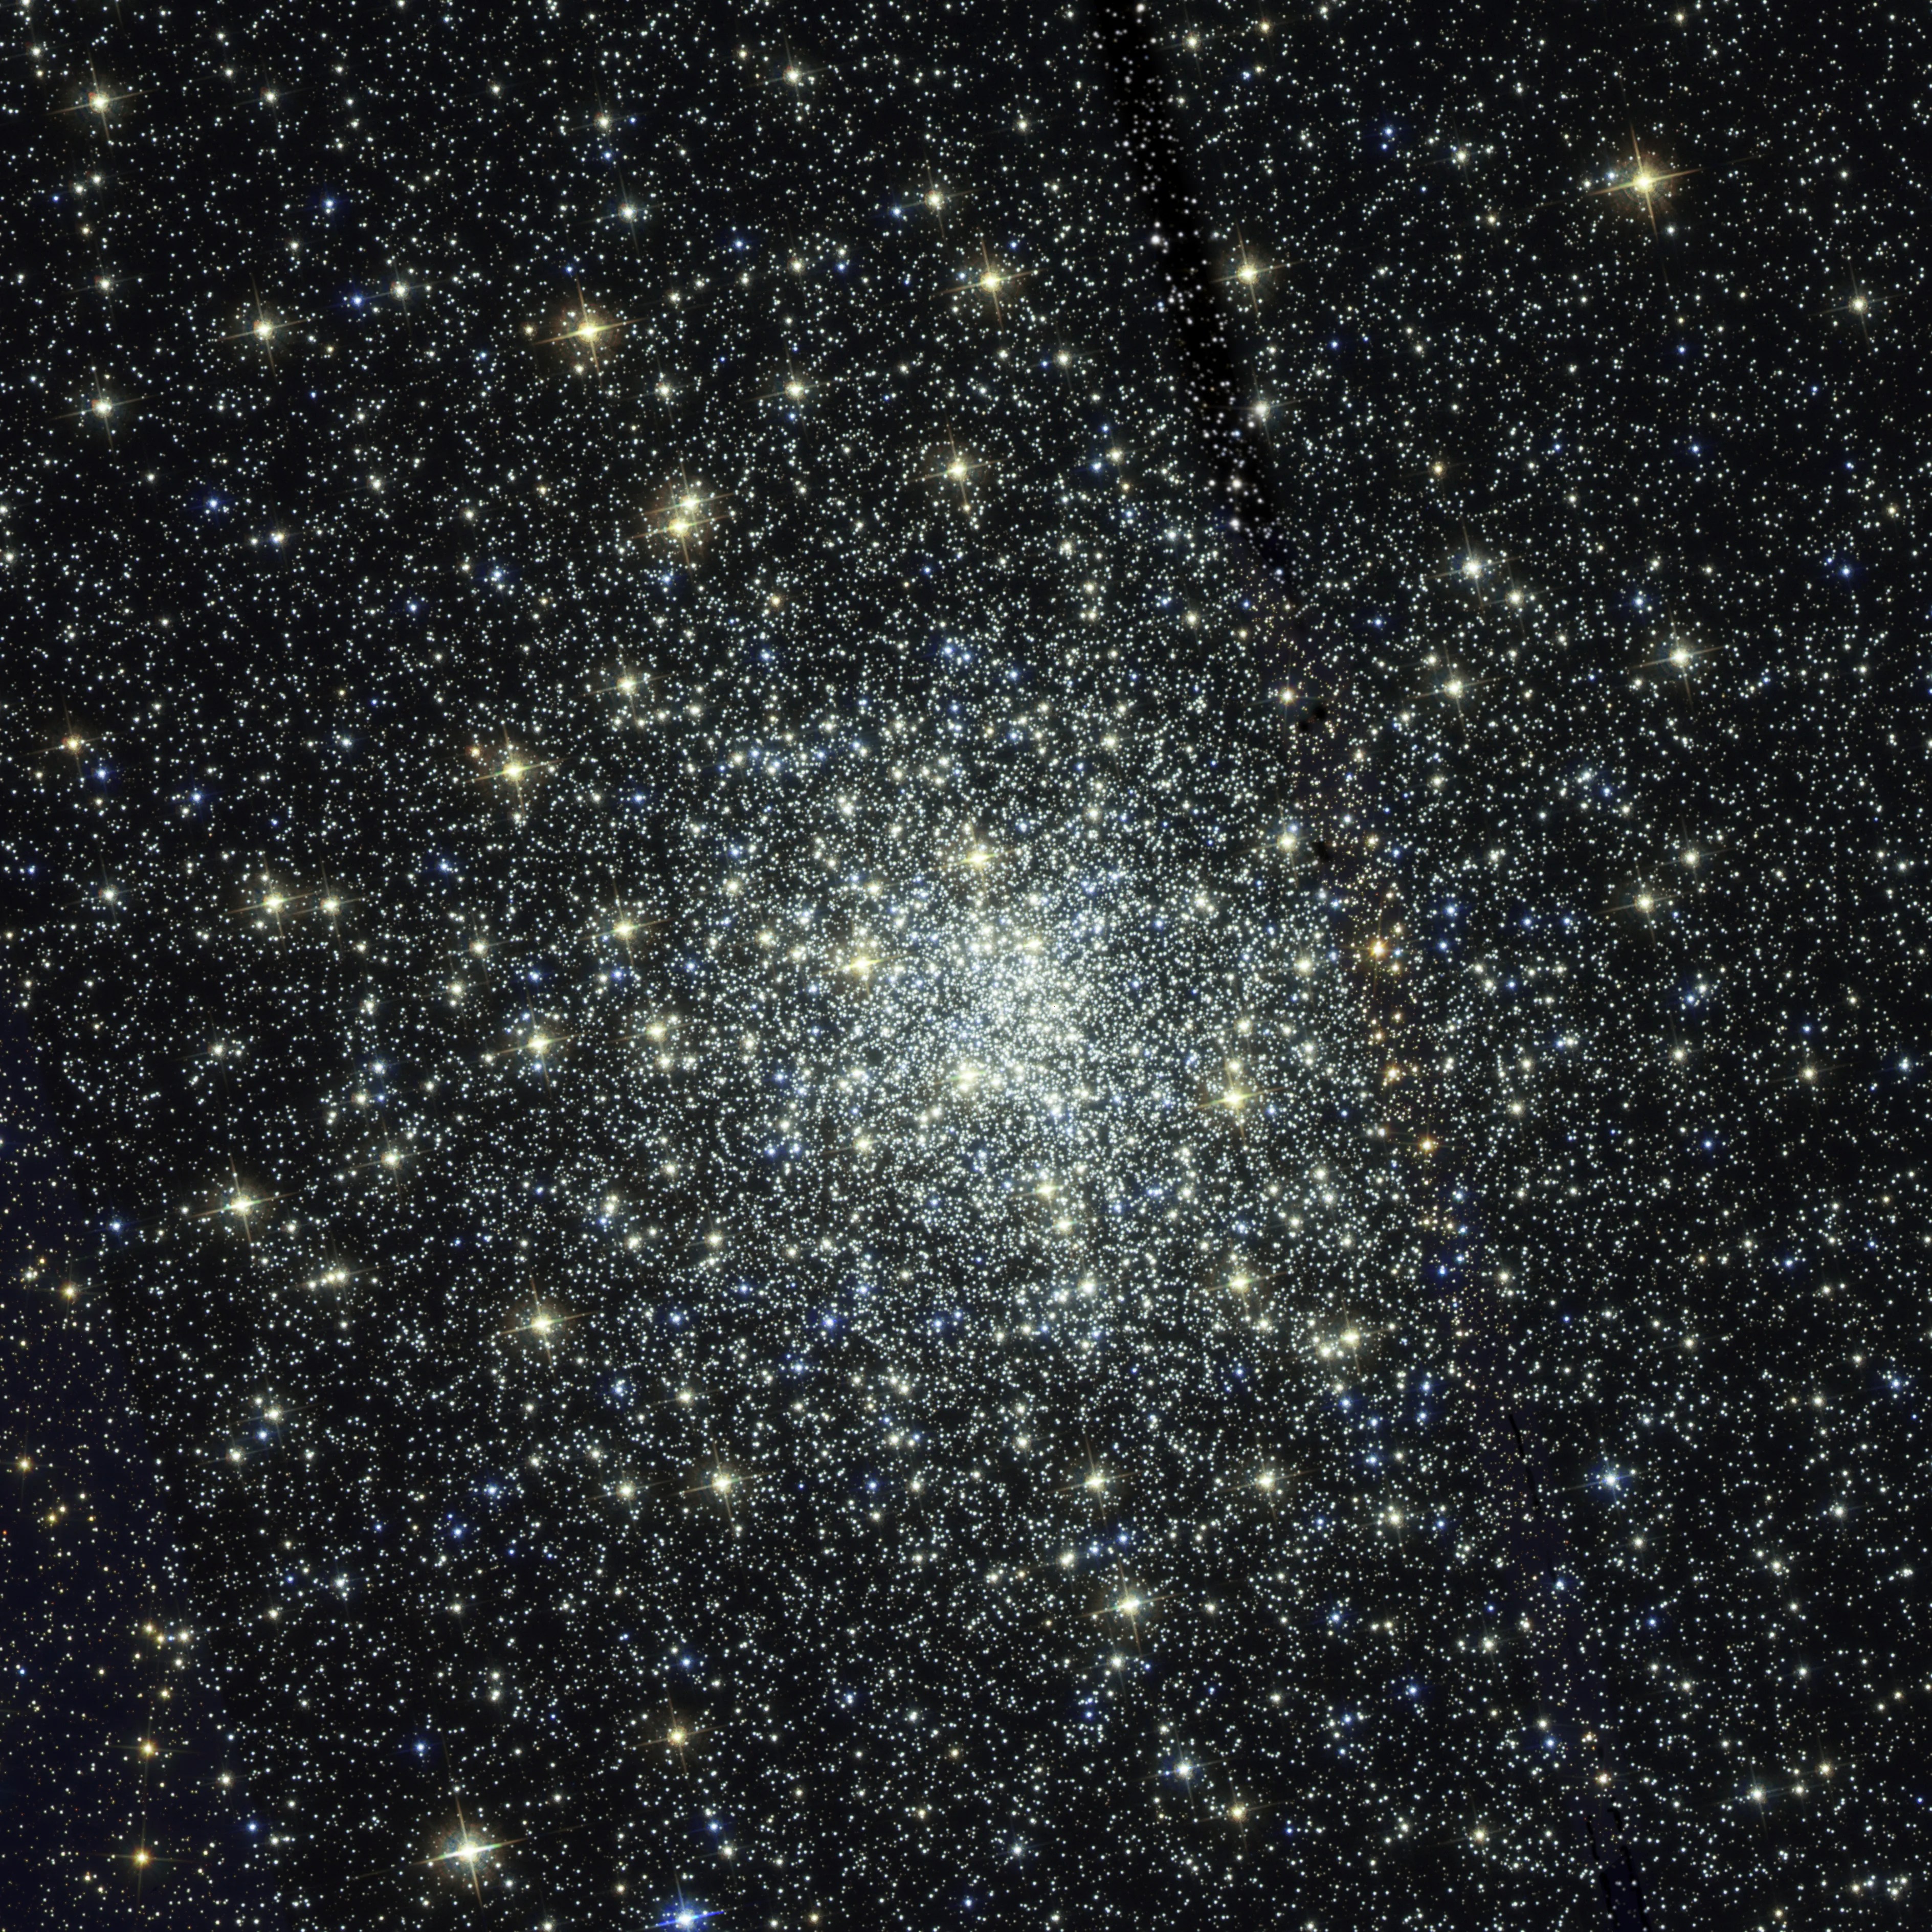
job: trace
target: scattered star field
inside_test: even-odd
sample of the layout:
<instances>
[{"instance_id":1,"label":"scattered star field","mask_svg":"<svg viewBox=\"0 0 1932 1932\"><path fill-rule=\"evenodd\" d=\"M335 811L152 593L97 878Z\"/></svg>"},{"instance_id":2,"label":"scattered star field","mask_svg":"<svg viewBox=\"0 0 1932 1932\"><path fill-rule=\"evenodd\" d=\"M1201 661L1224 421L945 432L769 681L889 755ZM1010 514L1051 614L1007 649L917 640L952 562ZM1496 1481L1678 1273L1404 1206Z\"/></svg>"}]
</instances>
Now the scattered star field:
<instances>
[{"instance_id":1,"label":"scattered star field","mask_svg":"<svg viewBox=\"0 0 1932 1932\"><path fill-rule=\"evenodd\" d=\"M0 556L10 647L3 724L7 1626L0 1784L20 1839L7 1926L986 1928L1853 1928L1924 1922L1928 1732L1927 793L1923 26L1906 14L1520 7L1437 22L1366 4L683 8L150 6L16 7L1 110L14 154Z\"/></svg>"}]
</instances>

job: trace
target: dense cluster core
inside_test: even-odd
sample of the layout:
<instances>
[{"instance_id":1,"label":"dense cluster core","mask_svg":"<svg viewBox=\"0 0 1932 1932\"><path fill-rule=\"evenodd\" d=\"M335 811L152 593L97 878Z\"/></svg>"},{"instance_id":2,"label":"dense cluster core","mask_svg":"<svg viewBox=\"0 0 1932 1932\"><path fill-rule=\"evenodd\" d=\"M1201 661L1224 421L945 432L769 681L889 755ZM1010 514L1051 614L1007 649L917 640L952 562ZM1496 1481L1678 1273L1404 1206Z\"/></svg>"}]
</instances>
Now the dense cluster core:
<instances>
[{"instance_id":1,"label":"dense cluster core","mask_svg":"<svg viewBox=\"0 0 1932 1932\"><path fill-rule=\"evenodd\" d=\"M21 1924L584 1928L1754 1928L1906 1926L1927 1912L1924 1086L1923 260L1909 140L1924 51L1906 18L1749 26L1703 3L1611 19L1535 7L1426 26L1352 0L1288 11L1149 6L1110 67L1080 8L385 8L20 16L9 122L22 185L3 215L15 311L0 536L12 644L4 745L10 1460L9 1796L33 1832ZM1205 422L1186 302L1212 308L1240 420ZM1150 208L1200 212L1192 291Z\"/></svg>"}]
</instances>

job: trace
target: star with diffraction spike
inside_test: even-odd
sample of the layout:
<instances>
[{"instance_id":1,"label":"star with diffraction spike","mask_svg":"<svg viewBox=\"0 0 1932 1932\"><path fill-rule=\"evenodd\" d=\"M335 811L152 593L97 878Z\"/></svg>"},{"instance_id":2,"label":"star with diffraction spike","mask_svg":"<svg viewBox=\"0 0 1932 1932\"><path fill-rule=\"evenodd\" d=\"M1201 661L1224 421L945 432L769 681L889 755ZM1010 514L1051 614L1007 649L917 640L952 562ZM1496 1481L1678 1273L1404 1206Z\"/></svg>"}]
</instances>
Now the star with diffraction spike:
<instances>
[{"instance_id":1,"label":"star with diffraction spike","mask_svg":"<svg viewBox=\"0 0 1932 1932\"><path fill-rule=\"evenodd\" d=\"M1222 279L1238 286L1258 315L1260 309L1259 292L1263 284L1273 278L1276 269L1255 253L1238 228L1232 268Z\"/></svg>"},{"instance_id":2,"label":"star with diffraction spike","mask_svg":"<svg viewBox=\"0 0 1932 1932\"><path fill-rule=\"evenodd\" d=\"M268 313L263 302L258 281L251 275L250 284L254 314L242 329L223 336L223 340L252 342L260 347L272 370L275 368L275 338L287 325Z\"/></svg>"},{"instance_id":3,"label":"star with diffraction spike","mask_svg":"<svg viewBox=\"0 0 1932 1932\"><path fill-rule=\"evenodd\" d=\"M992 306L996 322L1003 326L1006 319L1006 306L1012 292L1032 272L1013 268L995 259L983 236L980 242L980 263L976 269L966 269L954 286L956 291L975 287Z\"/></svg>"},{"instance_id":4,"label":"star with diffraction spike","mask_svg":"<svg viewBox=\"0 0 1932 1932\"><path fill-rule=\"evenodd\" d=\"M245 1239L253 1240L252 1217L284 1197L275 1192L257 1193L242 1183L237 1171L231 1167L230 1183L226 1197L193 1218L205 1221L230 1215L242 1228Z\"/></svg>"},{"instance_id":5,"label":"star with diffraction spike","mask_svg":"<svg viewBox=\"0 0 1932 1932\"><path fill-rule=\"evenodd\" d=\"M1654 236L1658 231L1655 202L1676 183L1702 171L1698 168L1668 170L1644 155L1634 126L1630 130L1634 159L1628 172L1589 191L1598 195L1629 194L1642 205Z\"/></svg>"},{"instance_id":6,"label":"star with diffraction spike","mask_svg":"<svg viewBox=\"0 0 1932 1932\"><path fill-rule=\"evenodd\" d=\"M110 117L113 109L121 103L135 98L135 90L116 91L110 83L102 82L92 62L89 62L89 86L82 98L68 106L56 111L63 115L87 113L98 118L104 139L111 144Z\"/></svg>"},{"instance_id":7,"label":"star with diffraction spike","mask_svg":"<svg viewBox=\"0 0 1932 1932\"><path fill-rule=\"evenodd\" d=\"M459 1795L456 1800L458 1821L458 1834L448 1849L424 1860L426 1868L433 1870L440 1865L462 1868L468 1874L478 1906L482 1906L481 1868L491 1854L526 1841L523 1839L489 1841L472 1827L466 1816Z\"/></svg>"},{"instance_id":8,"label":"star with diffraction spike","mask_svg":"<svg viewBox=\"0 0 1932 1932\"><path fill-rule=\"evenodd\" d=\"M83 398L80 409L65 412L58 420L87 422L100 426L111 440L119 422L145 398L140 396L116 397L97 376L92 392Z\"/></svg>"},{"instance_id":9,"label":"star with diffraction spike","mask_svg":"<svg viewBox=\"0 0 1932 1932\"><path fill-rule=\"evenodd\" d=\"M577 284L578 303L574 311L566 311L566 320L554 334L542 339L544 346L568 345L587 358L592 372L600 378L603 374L604 344L632 326L628 322L605 318L594 310L585 298L580 280ZM580 374L584 366L580 362L578 366Z\"/></svg>"},{"instance_id":10,"label":"star with diffraction spike","mask_svg":"<svg viewBox=\"0 0 1932 1932\"><path fill-rule=\"evenodd\" d=\"M668 489L661 508L653 514L651 524L641 536L668 540L676 545L684 566L689 569L719 520L712 506L724 500L718 493L707 490L701 483L691 482L681 475L676 482Z\"/></svg>"},{"instance_id":11,"label":"star with diffraction spike","mask_svg":"<svg viewBox=\"0 0 1932 1932\"><path fill-rule=\"evenodd\" d=\"M928 165L923 171L923 185L921 194L922 204L934 218L943 236L946 231L946 212L952 198L946 186L934 176Z\"/></svg>"}]
</instances>

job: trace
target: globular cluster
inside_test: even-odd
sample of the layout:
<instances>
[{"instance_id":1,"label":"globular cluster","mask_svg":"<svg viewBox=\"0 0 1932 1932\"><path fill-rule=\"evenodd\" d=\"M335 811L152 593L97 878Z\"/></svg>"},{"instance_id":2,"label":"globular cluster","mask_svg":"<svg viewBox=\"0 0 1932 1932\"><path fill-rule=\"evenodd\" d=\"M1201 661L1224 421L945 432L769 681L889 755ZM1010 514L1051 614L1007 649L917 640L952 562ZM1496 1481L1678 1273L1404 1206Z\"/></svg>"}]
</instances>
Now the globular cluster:
<instances>
[{"instance_id":1,"label":"globular cluster","mask_svg":"<svg viewBox=\"0 0 1932 1932\"><path fill-rule=\"evenodd\" d=\"M1914 22L1531 9L1430 25L1364 5L610 11L546 4L470 15L391 6L19 15L9 117L24 184L4 218L16 319L0 540L16 670L5 715L9 1442L9 1808L26 1822L23 1924L814 1927L1906 1925L1924 1912L1925 1198L1918 1148L1927 946L1922 314Z\"/></svg>"}]
</instances>

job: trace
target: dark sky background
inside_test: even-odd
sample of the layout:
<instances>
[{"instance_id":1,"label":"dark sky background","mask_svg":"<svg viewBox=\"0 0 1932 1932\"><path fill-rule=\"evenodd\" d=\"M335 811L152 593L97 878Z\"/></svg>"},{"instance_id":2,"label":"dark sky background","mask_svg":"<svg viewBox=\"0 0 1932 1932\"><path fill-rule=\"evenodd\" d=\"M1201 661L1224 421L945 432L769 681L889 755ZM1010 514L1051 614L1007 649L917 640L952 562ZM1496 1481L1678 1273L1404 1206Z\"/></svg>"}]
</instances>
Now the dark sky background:
<instances>
[{"instance_id":1,"label":"dark sky background","mask_svg":"<svg viewBox=\"0 0 1932 1932\"><path fill-rule=\"evenodd\" d=\"M1926 1914L1926 856L1924 38L1910 9L1071 8L167 9L129 1L17 16L0 102L17 185L5 208L4 909L4 1927L1904 1927Z\"/></svg>"}]
</instances>

